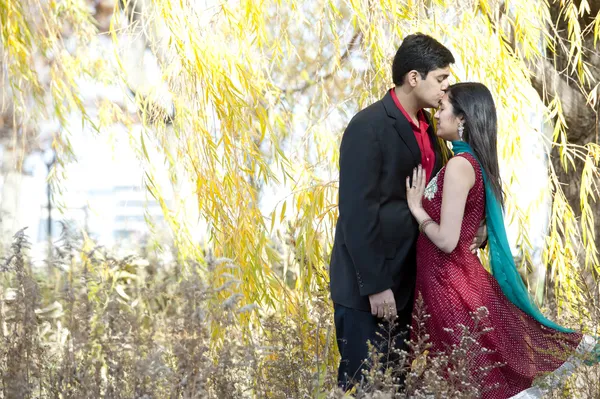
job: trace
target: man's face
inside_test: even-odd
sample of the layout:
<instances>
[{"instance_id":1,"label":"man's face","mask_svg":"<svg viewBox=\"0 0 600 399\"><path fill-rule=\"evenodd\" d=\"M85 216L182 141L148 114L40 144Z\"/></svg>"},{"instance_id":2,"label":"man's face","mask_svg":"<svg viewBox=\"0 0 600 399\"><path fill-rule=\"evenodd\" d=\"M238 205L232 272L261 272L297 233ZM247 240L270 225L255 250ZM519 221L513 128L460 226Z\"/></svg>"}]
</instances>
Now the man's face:
<instances>
[{"instance_id":1,"label":"man's face","mask_svg":"<svg viewBox=\"0 0 600 399\"><path fill-rule=\"evenodd\" d=\"M423 108L437 108L449 86L450 67L448 66L444 68L439 68L428 73L426 79L422 79L419 73L417 79L417 84L415 88L415 93L418 97L421 103Z\"/></svg>"}]
</instances>

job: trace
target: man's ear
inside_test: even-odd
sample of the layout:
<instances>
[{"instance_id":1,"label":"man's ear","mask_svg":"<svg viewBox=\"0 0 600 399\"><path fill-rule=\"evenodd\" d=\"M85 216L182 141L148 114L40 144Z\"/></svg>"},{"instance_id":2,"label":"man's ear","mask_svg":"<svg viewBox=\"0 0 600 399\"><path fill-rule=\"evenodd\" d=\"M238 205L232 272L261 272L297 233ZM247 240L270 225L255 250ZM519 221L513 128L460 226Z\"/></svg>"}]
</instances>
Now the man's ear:
<instances>
[{"instance_id":1,"label":"man's ear","mask_svg":"<svg viewBox=\"0 0 600 399\"><path fill-rule=\"evenodd\" d=\"M411 87L416 87L417 84L420 78L421 78L419 72L415 70L412 70L408 72L406 76L406 80Z\"/></svg>"}]
</instances>

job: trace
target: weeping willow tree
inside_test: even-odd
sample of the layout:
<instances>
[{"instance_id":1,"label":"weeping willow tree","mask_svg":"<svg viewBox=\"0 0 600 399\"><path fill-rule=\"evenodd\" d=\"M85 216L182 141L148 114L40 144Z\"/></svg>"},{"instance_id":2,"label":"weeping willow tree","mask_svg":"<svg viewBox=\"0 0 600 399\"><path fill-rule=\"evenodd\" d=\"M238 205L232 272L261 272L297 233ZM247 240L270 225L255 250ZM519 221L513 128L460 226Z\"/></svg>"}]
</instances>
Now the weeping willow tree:
<instances>
[{"instance_id":1,"label":"weeping willow tree","mask_svg":"<svg viewBox=\"0 0 600 399\"><path fill-rule=\"evenodd\" d=\"M23 138L22 126L34 126L39 119L56 117L62 123L66 114L77 112L100 132L116 123L131 127L130 140L145 170L145 187L161 203L183 259L201 259L202 253L188 233L193 222L185 208L191 201L208 225L209 246L216 255L232 259L241 266L237 272L246 300L279 310L297 311L314 295L327 295L327 268L337 213L338 145L345 125L356 111L380 98L391 85L391 60L403 37L418 30L438 38L454 52L457 62L453 69L455 81L476 80L485 83L493 92L499 112L501 165L508 195L508 209L519 229L519 242L525 254L531 249L529 211L518 207L519 193L510 190L526 172L531 150L523 146L525 135L544 141L545 134L523 111L537 109L553 129L545 148L551 159L546 176L552 197L549 225L543 250L545 266L560 297L577 298L581 290L574 277L584 270L594 274L600 271L597 259L599 218L595 218L599 158L596 79L600 65L596 50L600 27L599 2L573 1L405 1L234 1L66 1L10 0L0 3L3 74L8 83L2 93L13 105L13 136ZM86 114L76 81L84 76L122 86L135 108L105 100L97 117ZM190 189L169 206L155 174L164 167L174 185L184 182ZM161 77L149 85L139 85L143 64L149 60L159 68ZM57 132L54 141L62 162L68 162L70 130ZM51 79L43 79L48 70L30 67L37 56L49 64ZM522 257L525 267L531 262L528 256ZM108 39L111 51L101 46Z\"/></svg>"}]
</instances>

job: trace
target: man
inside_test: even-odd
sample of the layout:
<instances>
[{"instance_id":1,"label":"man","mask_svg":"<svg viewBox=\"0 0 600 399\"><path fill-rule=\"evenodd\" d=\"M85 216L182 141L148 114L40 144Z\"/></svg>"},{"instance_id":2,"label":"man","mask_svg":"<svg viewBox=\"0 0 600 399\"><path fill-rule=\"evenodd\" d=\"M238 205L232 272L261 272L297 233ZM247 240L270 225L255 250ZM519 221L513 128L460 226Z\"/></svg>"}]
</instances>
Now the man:
<instances>
[{"instance_id":1,"label":"man","mask_svg":"<svg viewBox=\"0 0 600 399\"><path fill-rule=\"evenodd\" d=\"M406 36L395 56L392 67L394 87L382 99L356 114L344 132L340 149L339 213L330 266L330 285L338 345L341 357L338 373L338 384L345 389L360 379L365 360L368 356L367 341L378 342L379 323L396 316L399 334L406 333L411 322L416 270L415 248L418 235L418 225L411 215L406 200L406 179L419 164L423 165L428 181L442 168L448 149L437 140L429 119L422 108L436 108L448 87L449 67L455 60L450 51L432 37L422 34ZM404 337L397 338L395 344L398 349L405 349Z\"/></svg>"}]
</instances>

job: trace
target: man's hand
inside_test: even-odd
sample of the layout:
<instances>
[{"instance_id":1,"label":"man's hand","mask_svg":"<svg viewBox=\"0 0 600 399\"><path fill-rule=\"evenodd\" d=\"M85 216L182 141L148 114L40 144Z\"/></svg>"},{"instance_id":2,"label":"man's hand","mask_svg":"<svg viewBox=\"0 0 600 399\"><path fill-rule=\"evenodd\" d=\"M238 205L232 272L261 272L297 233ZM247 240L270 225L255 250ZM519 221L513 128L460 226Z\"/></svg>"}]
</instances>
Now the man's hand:
<instances>
[{"instance_id":1,"label":"man's hand","mask_svg":"<svg viewBox=\"0 0 600 399\"><path fill-rule=\"evenodd\" d=\"M488 236L487 233L487 226L485 222L485 218L481 222L474 239L473 242L470 247L470 251L474 254L476 254L478 249L480 248L482 244L486 241Z\"/></svg>"},{"instance_id":2,"label":"man's hand","mask_svg":"<svg viewBox=\"0 0 600 399\"><path fill-rule=\"evenodd\" d=\"M370 295L369 299L371 307L371 313L375 316L382 318L391 318L396 317L397 313L395 301L393 293L390 288L380 293Z\"/></svg>"}]
</instances>

